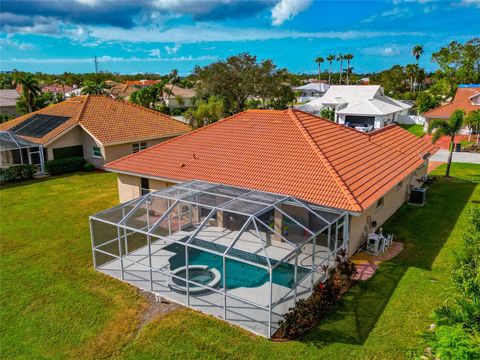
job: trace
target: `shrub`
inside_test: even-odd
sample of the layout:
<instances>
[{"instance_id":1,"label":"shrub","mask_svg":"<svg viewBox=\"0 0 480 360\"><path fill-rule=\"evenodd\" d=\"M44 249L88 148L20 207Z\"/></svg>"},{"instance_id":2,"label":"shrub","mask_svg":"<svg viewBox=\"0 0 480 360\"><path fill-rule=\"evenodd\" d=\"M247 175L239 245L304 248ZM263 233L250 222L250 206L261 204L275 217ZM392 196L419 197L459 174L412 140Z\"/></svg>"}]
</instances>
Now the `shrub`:
<instances>
[{"instance_id":1,"label":"shrub","mask_svg":"<svg viewBox=\"0 0 480 360\"><path fill-rule=\"evenodd\" d=\"M90 172L94 170L95 168L95 166L94 165L90 163L87 163L83 165L83 170L87 172Z\"/></svg>"},{"instance_id":2,"label":"shrub","mask_svg":"<svg viewBox=\"0 0 480 360\"><path fill-rule=\"evenodd\" d=\"M82 170L85 163L84 159L80 157L69 157L71 158L56 159L45 162L45 167L50 175L59 175L76 171Z\"/></svg>"},{"instance_id":3,"label":"shrub","mask_svg":"<svg viewBox=\"0 0 480 360\"><path fill-rule=\"evenodd\" d=\"M480 359L480 262L480 207L473 207L468 214L468 226L463 236L464 248L456 257L456 263L453 268L451 278L457 292L449 300L449 304L437 309L433 312L433 318L437 326L433 331L425 334L436 357L443 359Z\"/></svg>"},{"instance_id":4,"label":"shrub","mask_svg":"<svg viewBox=\"0 0 480 360\"><path fill-rule=\"evenodd\" d=\"M5 182L15 182L33 179L33 176L37 170L37 168L35 165L25 164L20 165L16 165L6 168L0 169L0 181Z\"/></svg>"},{"instance_id":5,"label":"shrub","mask_svg":"<svg viewBox=\"0 0 480 360\"><path fill-rule=\"evenodd\" d=\"M351 286L353 277L356 273L354 264L349 261L346 256L346 251L342 250L338 252L337 260L337 266L333 268L324 267L325 274L328 275L325 281L317 284L314 289L312 294L309 298L298 300L293 308L290 308L288 312L283 315L283 320L279 322L281 331L286 338L295 338L313 328L324 316L330 312L340 297L341 293Z\"/></svg>"}]
</instances>

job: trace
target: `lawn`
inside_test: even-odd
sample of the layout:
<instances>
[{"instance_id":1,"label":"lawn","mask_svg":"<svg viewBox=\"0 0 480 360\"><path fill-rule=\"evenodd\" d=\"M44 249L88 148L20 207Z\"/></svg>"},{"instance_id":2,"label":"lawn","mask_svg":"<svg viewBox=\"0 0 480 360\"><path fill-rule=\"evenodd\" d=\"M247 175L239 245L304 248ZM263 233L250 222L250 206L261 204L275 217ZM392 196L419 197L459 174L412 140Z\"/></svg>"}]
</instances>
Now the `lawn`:
<instances>
[{"instance_id":1,"label":"lawn","mask_svg":"<svg viewBox=\"0 0 480 360\"><path fill-rule=\"evenodd\" d=\"M110 357L131 359L174 358L256 358L400 359L407 357L409 351L422 346L418 332L428 327L430 310L442 303L448 295L450 267L454 251L461 243L460 236L464 222L462 215L466 208L480 202L480 185L462 181L439 179L427 194L428 202L424 207L403 206L384 227L407 245L405 250L396 258L382 266L373 278L352 288L341 305L318 327L298 341L276 343L256 336L211 317L187 309L179 310L141 326L142 313L148 304L141 294L130 286L96 272L92 268L88 215L114 205L117 200L115 175L106 173L92 173L52 178L1 189L0 270L0 344L3 358L33 358ZM474 170L467 166L457 172Z\"/></svg>"},{"instance_id":2,"label":"lawn","mask_svg":"<svg viewBox=\"0 0 480 360\"><path fill-rule=\"evenodd\" d=\"M420 137L424 135L423 126L424 125L412 124L400 124L401 127L410 132L418 137Z\"/></svg>"},{"instance_id":3,"label":"lawn","mask_svg":"<svg viewBox=\"0 0 480 360\"><path fill-rule=\"evenodd\" d=\"M471 164L467 163L452 163L450 170L450 177L457 178L466 181L476 182L480 182L480 165ZM430 175L437 175L444 176L446 169L446 164L443 164L432 171Z\"/></svg>"}]
</instances>

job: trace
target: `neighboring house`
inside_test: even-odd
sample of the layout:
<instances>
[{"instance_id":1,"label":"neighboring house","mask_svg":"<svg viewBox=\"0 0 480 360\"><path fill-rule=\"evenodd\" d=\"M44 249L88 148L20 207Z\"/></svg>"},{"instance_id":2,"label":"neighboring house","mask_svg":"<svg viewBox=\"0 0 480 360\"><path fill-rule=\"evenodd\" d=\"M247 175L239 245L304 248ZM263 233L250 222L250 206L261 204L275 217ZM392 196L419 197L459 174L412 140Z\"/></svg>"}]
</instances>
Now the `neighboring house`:
<instances>
[{"instance_id":1,"label":"neighboring house","mask_svg":"<svg viewBox=\"0 0 480 360\"><path fill-rule=\"evenodd\" d=\"M128 100L131 95L135 92L139 90L139 89L133 86L128 84L124 84L114 81L109 80L105 82L107 86L109 86L108 92L115 98Z\"/></svg>"},{"instance_id":2,"label":"neighboring house","mask_svg":"<svg viewBox=\"0 0 480 360\"><path fill-rule=\"evenodd\" d=\"M9 121L0 125L0 131L7 131L12 134L20 137L29 142L43 146L43 156L44 160L58 159L72 156L80 156L101 169L105 163L139 151L189 131L189 126L182 122L173 119L161 113L122 101L99 95L89 95L76 97L25 115Z\"/></svg>"},{"instance_id":3,"label":"neighboring house","mask_svg":"<svg viewBox=\"0 0 480 360\"><path fill-rule=\"evenodd\" d=\"M81 95L82 93L83 87L81 88L76 88L72 90L65 93L65 97L66 99L76 97Z\"/></svg>"},{"instance_id":4,"label":"neighboring house","mask_svg":"<svg viewBox=\"0 0 480 360\"><path fill-rule=\"evenodd\" d=\"M436 119L443 119L447 120L456 109L463 109L467 114L475 110L480 110L480 84L470 84L468 85L460 85L453 99L450 103L443 105L422 114L425 118L424 131L427 132L431 120ZM466 125L461 131L462 134L468 134L470 130Z\"/></svg>"},{"instance_id":5,"label":"neighboring house","mask_svg":"<svg viewBox=\"0 0 480 360\"><path fill-rule=\"evenodd\" d=\"M297 87L293 89L301 94L297 98L298 102L302 103L317 99L325 94L329 87L328 83L320 82L313 82Z\"/></svg>"},{"instance_id":6,"label":"neighboring house","mask_svg":"<svg viewBox=\"0 0 480 360\"><path fill-rule=\"evenodd\" d=\"M169 84L165 85L165 89L171 90L171 95L164 91L164 96L166 105L171 109L177 108L184 109L194 106L196 96L196 92L193 90L184 88L174 85L173 87Z\"/></svg>"},{"instance_id":7,"label":"neighboring house","mask_svg":"<svg viewBox=\"0 0 480 360\"><path fill-rule=\"evenodd\" d=\"M16 89L1 89L0 92L0 114L4 115L2 114L17 116L18 114L17 110L16 109L16 104L17 100L20 96Z\"/></svg>"},{"instance_id":8,"label":"neighboring house","mask_svg":"<svg viewBox=\"0 0 480 360\"><path fill-rule=\"evenodd\" d=\"M148 87L161 82L161 80L133 80L131 81L127 81L123 82L127 85L130 85L140 89Z\"/></svg>"},{"instance_id":9,"label":"neighboring house","mask_svg":"<svg viewBox=\"0 0 480 360\"><path fill-rule=\"evenodd\" d=\"M349 212L349 233L348 246L349 254L354 253L364 242L368 233L380 227L407 199L411 188L419 186L427 170L429 156L436 151L435 147L396 125L392 125L369 133L363 133L298 110L249 110L150 148L142 152L106 164L105 169L118 173L119 202L125 202L151 191L194 179L283 194L304 200L313 205ZM301 222L308 225L309 219L298 213Z\"/></svg>"},{"instance_id":10,"label":"neighboring house","mask_svg":"<svg viewBox=\"0 0 480 360\"><path fill-rule=\"evenodd\" d=\"M322 97L297 107L300 110L319 115L323 109L331 109L335 110L335 122L356 128L363 131L368 131L381 128L391 124L401 122L401 118L408 115L409 111L412 107L412 104L402 101L393 99L384 95L383 88L378 85L332 85Z\"/></svg>"},{"instance_id":11,"label":"neighboring house","mask_svg":"<svg viewBox=\"0 0 480 360\"><path fill-rule=\"evenodd\" d=\"M55 94L61 94L65 95L65 94L69 93L77 88L76 86L72 86L60 84L51 84L53 85L44 86L40 89L43 93L47 92L51 92Z\"/></svg>"}]
</instances>

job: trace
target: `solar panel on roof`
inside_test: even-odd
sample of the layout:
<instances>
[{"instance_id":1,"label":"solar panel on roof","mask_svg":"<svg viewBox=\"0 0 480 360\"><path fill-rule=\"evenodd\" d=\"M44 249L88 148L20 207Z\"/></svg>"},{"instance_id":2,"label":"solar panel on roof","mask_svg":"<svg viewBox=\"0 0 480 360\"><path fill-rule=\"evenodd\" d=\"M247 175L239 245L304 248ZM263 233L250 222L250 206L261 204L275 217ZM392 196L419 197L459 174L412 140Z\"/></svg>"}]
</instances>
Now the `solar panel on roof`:
<instances>
[{"instance_id":1,"label":"solar panel on roof","mask_svg":"<svg viewBox=\"0 0 480 360\"><path fill-rule=\"evenodd\" d=\"M19 135L27 136L36 138L40 138L44 136L50 132L70 119L70 117L60 116L41 114L35 114L10 129L10 132Z\"/></svg>"}]
</instances>

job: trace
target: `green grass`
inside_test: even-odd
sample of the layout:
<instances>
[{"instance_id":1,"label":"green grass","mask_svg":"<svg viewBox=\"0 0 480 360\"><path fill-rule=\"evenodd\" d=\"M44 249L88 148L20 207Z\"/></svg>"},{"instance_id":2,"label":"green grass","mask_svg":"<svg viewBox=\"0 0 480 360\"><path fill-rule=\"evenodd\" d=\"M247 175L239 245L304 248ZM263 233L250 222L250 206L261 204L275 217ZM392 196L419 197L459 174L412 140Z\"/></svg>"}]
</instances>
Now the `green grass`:
<instances>
[{"instance_id":1,"label":"green grass","mask_svg":"<svg viewBox=\"0 0 480 360\"><path fill-rule=\"evenodd\" d=\"M405 358L410 350L423 346L418 333L430 325L429 313L444 301L450 288L449 275L454 252L461 244L460 234L465 224L462 214L468 206L480 203L480 184L439 179L428 192L428 203L423 207L403 206L383 228L394 233L397 239L405 242L406 248L398 257L382 265L373 278L352 288L337 309L315 329L299 340L283 343L271 342L209 316L186 309L177 311L138 329L145 301L138 291L131 287L94 271L92 265L87 215L116 204L117 200L115 175L105 173L92 173L54 178L7 187L1 190L0 338L2 358L33 358L110 357L131 359L174 358L224 358L399 359Z\"/></svg>"},{"instance_id":2,"label":"green grass","mask_svg":"<svg viewBox=\"0 0 480 360\"><path fill-rule=\"evenodd\" d=\"M450 170L450 176L457 179L467 181L476 182L480 182L480 165L476 164L462 163L452 163ZM446 169L446 164L443 164L432 171L429 175L437 175L444 176Z\"/></svg>"},{"instance_id":3,"label":"green grass","mask_svg":"<svg viewBox=\"0 0 480 360\"><path fill-rule=\"evenodd\" d=\"M423 127L422 125L414 124L400 124L401 127L410 132L418 137L420 137L424 135Z\"/></svg>"}]
</instances>

